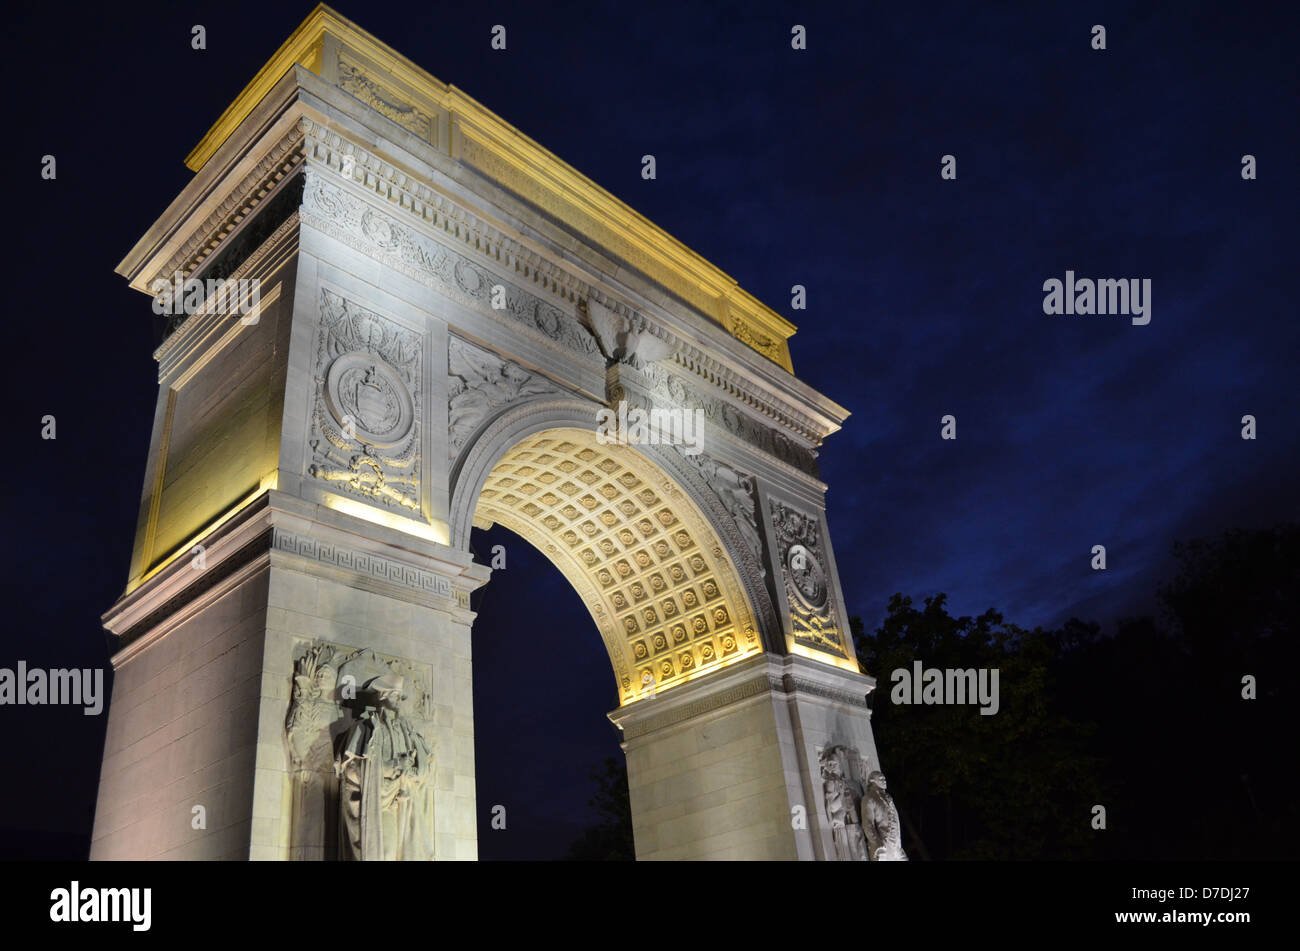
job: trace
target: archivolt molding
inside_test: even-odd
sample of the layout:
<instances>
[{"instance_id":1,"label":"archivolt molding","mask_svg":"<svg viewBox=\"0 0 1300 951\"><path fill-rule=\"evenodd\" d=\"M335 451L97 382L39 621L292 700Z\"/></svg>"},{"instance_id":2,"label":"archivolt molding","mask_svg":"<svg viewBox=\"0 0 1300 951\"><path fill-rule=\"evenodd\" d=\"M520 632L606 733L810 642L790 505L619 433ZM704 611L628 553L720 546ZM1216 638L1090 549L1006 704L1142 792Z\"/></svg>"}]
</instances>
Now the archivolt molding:
<instances>
[{"instance_id":1,"label":"archivolt molding","mask_svg":"<svg viewBox=\"0 0 1300 951\"><path fill-rule=\"evenodd\" d=\"M753 477L721 461L687 457L678 447L650 445L638 449L672 477L706 517L736 567L750 604L756 609L764 649L781 652L785 647L785 634L764 580L766 575L765 559L757 529L761 516ZM567 426L591 430L599 405L574 399L538 397L506 408L472 440L452 471L451 544L463 550L467 549L477 498L488 470L510 445L545 429ZM753 495L753 514L747 514L742 499L730 497L724 501L728 485L743 494L746 484ZM719 468L735 477L714 486L705 470L717 476Z\"/></svg>"},{"instance_id":2,"label":"archivolt molding","mask_svg":"<svg viewBox=\"0 0 1300 951\"><path fill-rule=\"evenodd\" d=\"M695 469L670 447L599 445L594 438L595 403L540 397L506 409L473 439L453 475L450 519L452 544L465 550L475 515L508 527L549 555L591 607L613 661L623 704L646 695L642 681L648 674L656 691L686 681L697 674L784 643L784 636L764 586L760 559L749 547L729 512Z\"/></svg>"},{"instance_id":3,"label":"archivolt molding","mask_svg":"<svg viewBox=\"0 0 1300 951\"><path fill-rule=\"evenodd\" d=\"M451 500L449 511L450 545L467 552L479 494L493 465L516 443L546 429L565 427L593 429L598 404L573 397L536 397L522 403L509 405L473 438L452 469L449 481Z\"/></svg>"},{"instance_id":4,"label":"archivolt molding","mask_svg":"<svg viewBox=\"0 0 1300 951\"><path fill-rule=\"evenodd\" d=\"M759 529L755 480L752 475L719 460L704 452L685 454L678 445L678 452L686 462L690 463L733 521L745 546L760 561L759 572L763 572L761 564L761 541Z\"/></svg>"},{"instance_id":5,"label":"archivolt molding","mask_svg":"<svg viewBox=\"0 0 1300 951\"><path fill-rule=\"evenodd\" d=\"M784 632L764 583L766 572L757 523L759 516L756 488L751 477L725 464L699 455L689 458L676 447L648 446L643 450L676 480L701 509L722 538L723 544L735 565L750 602L757 610L765 649L782 653L784 649ZM725 473L720 484L711 481L709 475L719 476L722 470L735 476L737 493L743 493L747 481L754 503L752 519L746 515L743 500L729 493Z\"/></svg>"},{"instance_id":6,"label":"archivolt molding","mask_svg":"<svg viewBox=\"0 0 1300 951\"><path fill-rule=\"evenodd\" d=\"M516 443L493 466L478 497L478 516L507 525L544 550L587 597L598 624L611 617L617 636L607 635L623 705L762 651L762 643L738 571L707 520L673 478L639 451L625 445L599 445L590 429L549 429Z\"/></svg>"}]
</instances>

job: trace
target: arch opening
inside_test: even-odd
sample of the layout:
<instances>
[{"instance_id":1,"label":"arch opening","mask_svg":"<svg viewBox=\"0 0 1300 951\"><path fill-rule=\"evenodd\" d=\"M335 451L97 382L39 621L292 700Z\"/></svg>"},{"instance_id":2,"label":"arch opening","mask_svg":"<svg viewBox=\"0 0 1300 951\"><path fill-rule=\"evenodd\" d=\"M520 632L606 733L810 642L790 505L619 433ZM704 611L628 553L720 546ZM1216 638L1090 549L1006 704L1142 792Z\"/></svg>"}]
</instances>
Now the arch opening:
<instances>
[{"instance_id":1,"label":"arch opening","mask_svg":"<svg viewBox=\"0 0 1300 951\"><path fill-rule=\"evenodd\" d=\"M483 529L495 523L508 528L544 553L578 592L602 636L614 670L620 706L649 698L763 651L754 613L735 565L697 505L667 472L632 446L599 443L593 431L558 426L525 436L504 452L488 472L478 496L473 523Z\"/></svg>"}]
</instances>

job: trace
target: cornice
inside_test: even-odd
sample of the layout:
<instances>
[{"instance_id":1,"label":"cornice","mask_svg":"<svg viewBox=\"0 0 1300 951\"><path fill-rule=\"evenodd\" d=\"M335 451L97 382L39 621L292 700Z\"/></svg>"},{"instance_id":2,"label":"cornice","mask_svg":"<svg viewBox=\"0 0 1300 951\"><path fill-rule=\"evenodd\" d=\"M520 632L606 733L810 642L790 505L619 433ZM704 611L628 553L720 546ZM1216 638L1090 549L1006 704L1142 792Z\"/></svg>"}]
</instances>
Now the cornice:
<instances>
[{"instance_id":1,"label":"cornice","mask_svg":"<svg viewBox=\"0 0 1300 951\"><path fill-rule=\"evenodd\" d=\"M281 79L296 66L336 82L341 55L346 50L350 70L363 69L368 62L384 75L366 75L377 93L387 93L390 84L400 88L403 108L428 120L421 129L427 140L486 178L528 200L577 233L587 235L721 325L736 338L790 372L788 341L796 326L743 290L735 280L460 90L441 81L326 6L320 5L311 13L225 111L186 160L188 167L200 172ZM430 135L435 124L447 132Z\"/></svg>"},{"instance_id":2,"label":"cornice","mask_svg":"<svg viewBox=\"0 0 1300 951\"><path fill-rule=\"evenodd\" d=\"M235 131L289 70L296 64L318 73L321 67L323 41L328 23L342 20L323 4L319 4L280 47L272 57L235 98L185 159L186 166L196 173L205 167L208 161Z\"/></svg>"},{"instance_id":3,"label":"cornice","mask_svg":"<svg viewBox=\"0 0 1300 951\"><path fill-rule=\"evenodd\" d=\"M383 200L382 208L389 213L401 212L435 240L459 244L461 250L532 283L539 290L575 307L593 299L628 321L634 332L654 334L674 349L671 358L676 366L715 388L744 410L788 429L811 448L817 448L825 437L837 431L848 412L786 373L783 380L755 380L746 372L743 358L730 365L715 353L726 352L729 336L719 328L681 319L647 301L635 304L595 276L578 271L576 261L559 261L502 229L389 160L352 141L342 131L304 115L298 124L304 135L304 151L312 165ZM816 410L809 413L779 394L782 389L796 389ZM693 343L692 338L712 338L704 345ZM351 176L342 174L346 163L354 170Z\"/></svg>"},{"instance_id":4,"label":"cornice","mask_svg":"<svg viewBox=\"0 0 1300 951\"><path fill-rule=\"evenodd\" d=\"M486 581L490 572L466 554L436 543L420 542L392 530L384 530L343 513L327 510L271 489L261 494L227 520L184 545L163 568L121 597L102 617L103 625L120 638L121 649L112 657L115 668L260 571L277 565L318 574L361 588L446 611L461 620L469 620L469 594ZM206 566L195 570L190 555L198 544L202 547Z\"/></svg>"},{"instance_id":5,"label":"cornice","mask_svg":"<svg viewBox=\"0 0 1300 951\"><path fill-rule=\"evenodd\" d=\"M303 132L299 123L269 147L250 173L241 180L210 214L201 221L189 226L192 230L189 239L145 281L146 286L158 277L169 277L178 272L185 276L192 274L254 213L256 209L278 191L278 187L302 164L304 157L302 148Z\"/></svg>"},{"instance_id":6,"label":"cornice","mask_svg":"<svg viewBox=\"0 0 1300 951\"><path fill-rule=\"evenodd\" d=\"M794 655L763 654L719 671L711 678L685 685L666 695L622 707L607 715L621 730L625 741L634 740L755 697L766 697L792 702L803 697L813 697L860 709L868 709L865 695L874 685L873 679L831 668L827 671Z\"/></svg>"},{"instance_id":7,"label":"cornice","mask_svg":"<svg viewBox=\"0 0 1300 951\"><path fill-rule=\"evenodd\" d=\"M417 172L351 141L346 125L325 118L312 104L329 109L342 108L349 119L364 114L367 124L378 127L392 122L327 81L288 62L289 73L270 85L259 103L253 136L241 128L230 148L244 151L222 156L226 168L242 170L238 184L217 198L218 182L204 182L209 193L200 194L198 178L159 222L171 221L150 252L144 239L119 267L141 291L157 276L193 273L238 234L241 225L308 159L340 176L345 159L352 163L351 184L377 196L390 214L400 210L442 241L453 241L468 253L533 285L539 291L580 310L592 299L627 320L635 331L653 334L668 343L673 367L699 379L746 414L775 424L812 451L840 427L848 412L773 363L751 358L752 350L717 323L713 316L690 307L681 315L655 301L624 285L614 286L580 256L557 252L470 209L463 198L435 186L440 179L418 174L421 162L437 161L435 155L420 156L421 150L439 151L433 144L406 142L417 153L397 152ZM308 21L321 26L334 14L321 6ZM451 87L444 87L452 100L460 94ZM393 62L382 60L383 68L396 68ZM295 39L293 49L308 50ZM210 167L199 178L210 178Z\"/></svg>"},{"instance_id":8,"label":"cornice","mask_svg":"<svg viewBox=\"0 0 1300 951\"><path fill-rule=\"evenodd\" d=\"M211 164L188 183L116 267L115 272L127 278L133 288L147 294L154 277L171 278L178 269L186 276L236 231L254 208L266 200L301 162L301 130L295 128L302 108L298 101L299 88L295 76L286 76L249 117L224 162Z\"/></svg>"},{"instance_id":9,"label":"cornice","mask_svg":"<svg viewBox=\"0 0 1300 951\"><path fill-rule=\"evenodd\" d=\"M154 352L154 357L159 365L158 377L160 382L200 349L211 332L231 325L229 315L219 313L205 301L205 307L188 316L172 333L168 335ZM296 212L287 219L241 263L228 279L235 282L259 272L265 262L274 257L277 265L286 252L297 249L297 231L300 225L300 215ZM280 293L277 288L273 295L264 293L261 300L261 308L268 307ZM235 329L244 326L241 322L235 322Z\"/></svg>"}]
</instances>

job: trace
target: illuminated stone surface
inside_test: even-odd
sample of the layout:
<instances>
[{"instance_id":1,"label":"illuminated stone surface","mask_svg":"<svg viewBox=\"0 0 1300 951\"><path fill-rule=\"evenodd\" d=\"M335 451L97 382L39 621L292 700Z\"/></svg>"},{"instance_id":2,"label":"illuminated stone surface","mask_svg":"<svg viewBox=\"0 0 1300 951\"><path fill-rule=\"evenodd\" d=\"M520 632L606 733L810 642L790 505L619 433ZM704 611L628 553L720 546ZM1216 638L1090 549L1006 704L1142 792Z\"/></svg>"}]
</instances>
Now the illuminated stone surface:
<instances>
[{"instance_id":1,"label":"illuminated stone surface","mask_svg":"<svg viewBox=\"0 0 1300 951\"><path fill-rule=\"evenodd\" d=\"M610 653L623 703L660 692L761 651L756 625L739 579L704 517L670 479L633 447L597 444L592 433L576 429L548 430L520 443L494 466L480 494L477 519L501 523L543 550L568 578L590 608Z\"/></svg>"},{"instance_id":2,"label":"illuminated stone surface","mask_svg":"<svg viewBox=\"0 0 1300 951\"><path fill-rule=\"evenodd\" d=\"M137 290L182 275L260 281L256 321L220 313L177 315L157 353L160 388L127 590L103 620L120 639L92 850L93 858L331 859L340 855L339 775L349 768L335 741L361 718L386 718L418 757L385 756L381 781L419 797L419 816L373 813L387 836L357 850L450 860L477 857L469 594L491 574L468 553L471 527L502 523L542 550L583 596L610 656L621 705L609 715L624 733L639 858L838 858L818 762L827 746L854 750L862 770L879 767L864 697L874 684L857 670L814 457L848 413L792 376L786 340L795 329L720 272L456 89L444 85L327 8L317 8L188 158L195 177L118 268ZM702 454L671 445L602 445L596 438L598 411L621 403L702 413ZM350 675L369 700L345 696Z\"/></svg>"}]
</instances>

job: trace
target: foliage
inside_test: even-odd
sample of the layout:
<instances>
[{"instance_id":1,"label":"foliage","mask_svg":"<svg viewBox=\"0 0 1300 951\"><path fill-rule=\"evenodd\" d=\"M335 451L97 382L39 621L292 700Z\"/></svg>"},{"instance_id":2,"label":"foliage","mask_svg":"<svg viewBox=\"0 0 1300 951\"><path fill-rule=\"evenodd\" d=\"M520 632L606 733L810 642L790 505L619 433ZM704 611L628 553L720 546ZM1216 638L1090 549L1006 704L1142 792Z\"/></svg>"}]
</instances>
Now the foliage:
<instances>
[{"instance_id":1,"label":"foliage","mask_svg":"<svg viewBox=\"0 0 1300 951\"><path fill-rule=\"evenodd\" d=\"M942 593L921 602L896 593L879 628L869 636L859 618L850 619L859 662L879 680L873 695L873 726L884 769L904 827L904 847L914 859L1174 859L1297 858L1300 846L1294 728L1300 717L1290 679L1300 660L1300 527L1290 524L1263 531L1239 531L1174 545L1175 576L1157 591L1165 616L1122 619L1108 636L1098 624L1073 618L1054 630L1020 628L992 609L977 617L952 617ZM982 716L978 705L893 703L892 671L912 671L916 659L926 668L997 668L1000 706L996 715ZM572 847L572 859L627 860L634 858L626 767L611 757L591 775L598 789L590 803L602 820ZM1106 806L1106 829L1092 828L1095 805ZM1256 700L1242 697L1246 675L1257 682Z\"/></svg>"},{"instance_id":2,"label":"foliage","mask_svg":"<svg viewBox=\"0 0 1300 951\"><path fill-rule=\"evenodd\" d=\"M859 660L880 677L873 699L873 723L889 786L904 823L904 847L921 858L1077 858L1089 855L1093 837L1086 820L1090 806L1102 800L1099 760L1088 750L1093 724L1064 715L1053 701L1053 686L1063 647L1053 632L1017 628L992 609L977 617L951 617L943 594L925 599L923 608L897 593L890 601L888 615L873 637L865 637L860 619L852 619ZM1000 706L996 715L982 715L977 705L894 703L893 670L911 672L917 659L927 668L997 669Z\"/></svg>"},{"instance_id":3,"label":"foliage","mask_svg":"<svg viewBox=\"0 0 1300 951\"><path fill-rule=\"evenodd\" d=\"M590 775L597 789L589 803L601 821L588 829L572 844L568 858L577 861L633 861L635 856L626 763L616 757L607 757L599 768L593 770Z\"/></svg>"},{"instance_id":4,"label":"foliage","mask_svg":"<svg viewBox=\"0 0 1300 951\"><path fill-rule=\"evenodd\" d=\"M1072 618L1055 631L1024 631L991 610L976 618L949 616L943 595L925 599L923 608L900 594L890 600L887 617L872 637L853 619L855 642L863 667L878 677L872 722L887 777L905 828L904 846L921 858L1057 858L1170 859L1295 858L1300 852L1300 810L1290 792L1297 784L1293 729L1300 715L1288 674L1300 661L1300 527L1288 523L1269 530L1234 532L1174 545L1175 577L1158 591L1165 617L1122 618L1110 636L1099 625ZM1002 704L997 716L981 717L976 707L897 705L890 702L890 673L916 659L931 667L999 667ZM1091 809L1106 806L1107 829L1092 830ZM1255 678L1256 699L1245 699L1243 677Z\"/></svg>"}]
</instances>

